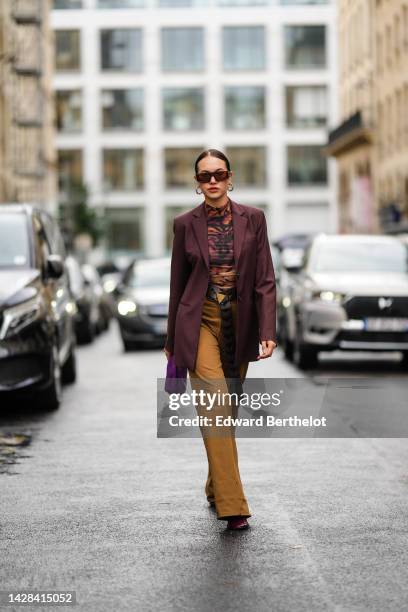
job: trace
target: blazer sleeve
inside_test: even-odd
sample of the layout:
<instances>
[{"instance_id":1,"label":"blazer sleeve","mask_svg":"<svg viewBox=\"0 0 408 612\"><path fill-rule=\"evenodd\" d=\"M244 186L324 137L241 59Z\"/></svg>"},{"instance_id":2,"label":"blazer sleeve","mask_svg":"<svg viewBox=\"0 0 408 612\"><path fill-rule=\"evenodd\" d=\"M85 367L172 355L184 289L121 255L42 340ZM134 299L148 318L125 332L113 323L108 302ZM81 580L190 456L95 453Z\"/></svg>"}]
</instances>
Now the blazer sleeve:
<instances>
[{"instance_id":1,"label":"blazer sleeve","mask_svg":"<svg viewBox=\"0 0 408 612\"><path fill-rule=\"evenodd\" d=\"M255 296L259 327L259 340L272 340L276 343L276 285L275 276L268 236L265 214L261 210L260 220L257 232L257 254L255 284Z\"/></svg>"},{"instance_id":2,"label":"blazer sleeve","mask_svg":"<svg viewBox=\"0 0 408 612\"><path fill-rule=\"evenodd\" d=\"M173 230L174 236L173 241L171 261L170 287L169 308L167 326L167 335L165 347L170 353L174 353L175 327L176 315L180 299L184 291L190 272L190 266L185 254L185 227L175 218L173 224Z\"/></svg>"}]
</instances>

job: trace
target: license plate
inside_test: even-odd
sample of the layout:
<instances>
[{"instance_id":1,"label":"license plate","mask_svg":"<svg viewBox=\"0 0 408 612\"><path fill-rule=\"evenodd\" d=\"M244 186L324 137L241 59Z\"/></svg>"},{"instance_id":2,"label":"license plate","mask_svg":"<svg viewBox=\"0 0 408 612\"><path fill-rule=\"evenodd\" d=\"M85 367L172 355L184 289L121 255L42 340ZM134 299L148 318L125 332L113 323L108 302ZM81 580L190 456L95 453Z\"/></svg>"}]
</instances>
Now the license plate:
<instances>
[{"instance_id":1,"label":"license plate","mask_svg":"<svg viewBox=\"0 0 408 612\"><path fill-rule=\"evenodd\" d=\"M150 305L148 308L148 314L155 316L167 316L168 312L168 305L166 304L156 304L154 305Z\"/></svg>"},{"instance_id":2,"label":"license plate","mask_svg":"<svg viewBox=\"0 0 408 612\"><path fill-rule=\"evenodd\" d=\"M159 323L157 323L155 325L155 329L156 333L163 334L165 334L167 331L167 320Z\"/></svg>"},{"instance_id":3,"label":"license plate","mask_svg":"<svg viewBox=\"0 0 408 612\"><path fill-rule=\"evenodd\" d=\"M375 318L365 318L365 329L368 331L408 331L408 318L377 317Z\"/></svg>"}]
</instances>

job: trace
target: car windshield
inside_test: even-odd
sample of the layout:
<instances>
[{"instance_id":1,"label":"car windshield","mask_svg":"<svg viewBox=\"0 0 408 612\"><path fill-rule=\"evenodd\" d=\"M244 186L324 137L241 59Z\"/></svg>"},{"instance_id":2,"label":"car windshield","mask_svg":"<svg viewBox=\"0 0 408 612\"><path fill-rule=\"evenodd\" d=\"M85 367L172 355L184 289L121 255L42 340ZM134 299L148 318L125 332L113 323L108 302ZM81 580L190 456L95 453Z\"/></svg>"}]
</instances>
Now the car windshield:
<instances>
[{"instance_id":1,"label":"car windshield","mask_svg":"<svg viewBox=\"0 0 408 612\"><path fill-rule=\"evenodd\" d=\"M383 272L396 273L407 273L408 269L407 248L401 242L388 242L382 241L376 242L371 241L367 242L335 242L323 244L319 246L312 263L312 269L316 272L337 272L356 273L366 272L379 273Z\"/></svg>"},{"instance_id":2,"label":"car windshield","mask_svg":"<svg viewBox=\"0 0 408 612\"><path fill-rule=\"evenodd\" d=\"M29 241L26 219L25 215L21 213L11 212L2 212L0 215L0 268L21 267L28 267L30 258Z\"/></svg>"},{"instance_id":3,"label":"car windshield","mask_svg":"<svg viewBox=\"0 0 408 612\"><path fill-rule=\"evenodd\" d=\"M132 273L130 275L127 284L132 288L168 287L170 284L170 261L166 262L137 262L133 267Z\"/></svg>"}]
</instances>

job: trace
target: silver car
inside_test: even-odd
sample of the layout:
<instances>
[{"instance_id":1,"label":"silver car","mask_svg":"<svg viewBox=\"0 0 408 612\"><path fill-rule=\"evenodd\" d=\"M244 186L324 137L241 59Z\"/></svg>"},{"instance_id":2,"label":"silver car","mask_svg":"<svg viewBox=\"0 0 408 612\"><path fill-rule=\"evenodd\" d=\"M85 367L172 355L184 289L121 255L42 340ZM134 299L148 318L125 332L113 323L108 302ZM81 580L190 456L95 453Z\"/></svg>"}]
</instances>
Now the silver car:
<instances>
[{"instance_id":1,"label":"silver car","mask_svg":"<svg viewBox=\"0 0 408 612\"><path fill-rule=\"evenodd\" d=\"M136 261L129 267L117 289L117 318L125 352L144 345L164 346L167 330L171 261L169 257L153 259L141 259Z\"/></svg>"},{"instance_id":2,"label":"silver car","mask_svg":"<svg viewBox=\"0 0 408 612\"><path fill-rule=\"evenodd\" d=\"M407 247L398 238L380 235L329 235L321 234L314 238L305 253L299 270L291 270L291 280L285 288L285 294L281 296L282 306L280 320L281 343L287 356L300 368L313 367L317 362L318 351L336 350L402 351L404 363L408 363L408 282Z\"/></svg>"}]
</instances>

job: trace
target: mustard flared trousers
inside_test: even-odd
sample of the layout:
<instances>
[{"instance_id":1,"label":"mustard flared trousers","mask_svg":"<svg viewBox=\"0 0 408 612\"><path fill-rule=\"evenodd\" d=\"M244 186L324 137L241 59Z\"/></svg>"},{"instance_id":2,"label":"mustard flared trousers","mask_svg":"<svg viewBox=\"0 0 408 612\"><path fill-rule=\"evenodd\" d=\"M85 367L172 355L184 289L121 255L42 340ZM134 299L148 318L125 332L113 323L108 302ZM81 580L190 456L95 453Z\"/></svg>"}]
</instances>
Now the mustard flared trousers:
<instances>
[{"instance_id":1,"label":"mustard flared trousers","mask_svg":"<svg viewBox=\"0 0 408 612\"><path fill-rule=\"evenodd\" d=\"M218 519L225 520L232 516L238 516L247 517L251 516L246 498L244 493L239 471L237 450L234 427L222 427L219 436L213 427L200 427L208 459L208 475L205 487L205 493L209 502L214 501ZM195 370L189 370L190 381L192 390L219 393L229 393L222 366L220 346L222 342L220 304L205 297L203 307L196 363ZM236 416L237 412L236 405L225 405L221 402L215 404L211 412L206 412L206 406L202 404L197 408L197 413L210 415L217 414ZM248 367L248 362L240 364L239 370L242 383L244 381ZM236 300L232 300L231 304L234 326L236 331ZM220 292L217 297L220 303L224 297Z\"/></svg>"}]
</instances>

